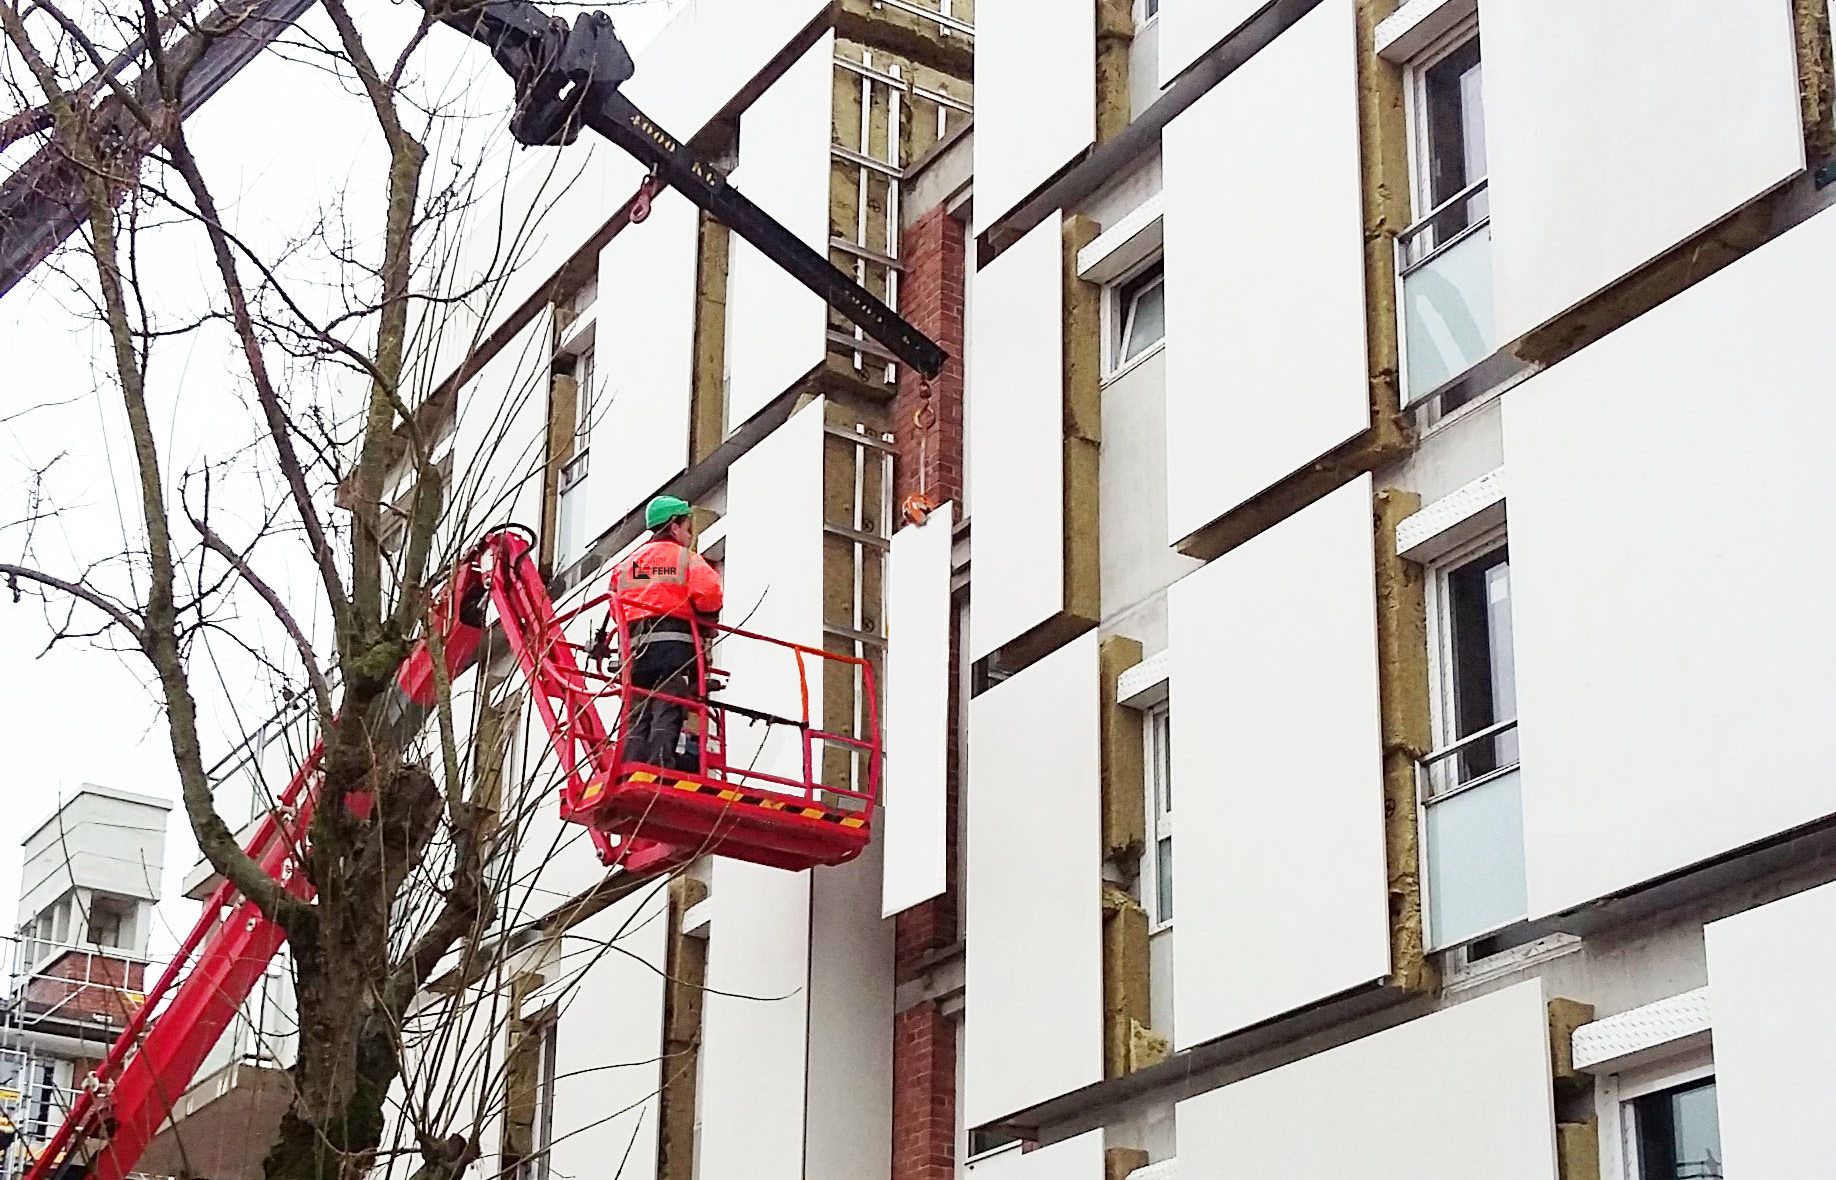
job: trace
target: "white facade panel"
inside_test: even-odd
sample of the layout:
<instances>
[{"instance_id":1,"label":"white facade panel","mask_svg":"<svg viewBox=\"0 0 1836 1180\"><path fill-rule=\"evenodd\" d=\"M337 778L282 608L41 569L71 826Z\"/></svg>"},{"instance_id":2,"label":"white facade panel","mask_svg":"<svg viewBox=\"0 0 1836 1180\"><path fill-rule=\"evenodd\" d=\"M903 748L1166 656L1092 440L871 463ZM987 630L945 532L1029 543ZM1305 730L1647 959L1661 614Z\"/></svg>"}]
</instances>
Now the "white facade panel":
<instances>
[{"instance_id":1,"label":"white facade panel","mask_svg":"<svg viewBox=\"0 0 1836 1180\"><path fill-rule=\"evenodd\" d=\"M558 956L544 976L573 990L563 999L555 1043L555 1076L552 1111L551 1173L560 1176L616 1175L622 1180L650 1180L655 1175L663 1068L680 1068L662 1060L668 907L667 882L587 920L562 938Z\"/></svg>"},{"instance_id":2,"label":"white facade panel","mask_svg":"<svg viewBox=\"0 0 1836 1180\"><path fill-rule=\"evenodd\" d=\"M1836 478L1823 441L1836 430L1836 406L1811 392L1826 384L1828 326L1836 317L1836 298L1821 279L1836 258L1836 216L1825 212L1514 390L1504 400L1504 442L1511 483L1509 511L1530 917L1547 916L1836 812L1836 785L1826 771L1836 757L1835 617L1824 604L1836 573L1836 536L1788 524L1836 516Z\"/></svg>"},{"instance_id":3,"label":"white facade panel","mask_svg":"<svg viewBox=\"0 0 1836 1180\"><path fill-rule=\"evenodd\" d=\"M633 101L676 136L693 137L781 53L830 8L830 0L688 0L638 58L636 76L623 87Z\"/></svg>"},{"instance_id":4,"label":"white facade panel","mask_svg":"<svg viewBox=\"0 0 1836 1180\"><path fill-rule=\"evenodd\" d=\"M594 328L595 388L589 427L590 469L585 487L587 515L582 539L591 540L687 466L693 373L699 215L687 199L671 191L656 200L650 220L622 231L601 251Z\"/></svg>"},{"instance_id":5,"label":"white facade panel","mask_svg":"<svg viewBox=\"0 0 1836 1180\"><path fill-rule=\"evenodd\" d=\"M809 1018L810 872L790 873L725 858L713 863L711 889L713 908L697 1089L701 1118L698 1159L701 1176L744 1176L758 1180L803 1180Z\"/></svg>"},{"instance_id":6,"label":"white facade panel","mask_svg":"<svg viewBox=\"0 0 1836 1180\"><path fill-rule=\"evenodd\" d=\"M1828 932L1836 927L1836 885L1825 885L1707 925L1706 930L1719 1124L1727 1175L1733 1180L1822 1180L1831 1173L1827 1137L1813 1130L1823 1126L1836 1100L1836 962Z\"/></svg>"},{"instance_id":7,"label":"white facade panel","mask_svg":"<svg viewBox=\"0 0 1836 1180\"><path fill-rule=\"evenodd\" d=\"M808 1066L812 874L791 873L721 858L713 863L710 901L712 913L699 1085L701 1110L700 1167L703 1176L746 1176L764 1180L803 1180L805 1094L811 1078ZM822 453L824 403L818 400L738 459L730 470L726 565L727 619L748 619L747 629L788 640L821 646ZM783 715L801 713L795 663L760 645L723 645L719 658L732 674L726 700ZM799 742L780 725L761 741L762 728L738 724L729 735L730 762L796 776L802 766Z\"/></svg>"},{"instance_id":8,"label":"white facade panel","mask_svg":"<svg viewBox=\"0 0 1836 1180\"><path fill-rule=\"evenodd\" d=\"M454 445L454 486L447 491L448 514L444 527L464 535L447 538L456 545L492 525L510 521L539 529L542 522L542 490L546 448L545 427L549 395L548 382L552 361L552 319L544 312L513 337L460 392L457 400Z\"/></svg>"},{"instance_id":9,"label":"white facade panel","mask_svg":"<svg viewBox=\"0 0 1836 1180\"><path fill-rule=\"evenodd\" d=\"M946 891L947 797L949 723L951 583L954 504L944 504L923 525L905 527L893 538L887 583L888 657L886 663L885 717L886 779L880 824L884 861L881 908L889 916Z\"/></svg>"},{"instance_id":10,"label":"white facade panel","mask_svg":"<svg viewBox=\"0 0 1836 1180\"><path fill-rule=\"evenodd\" d=\"M1791 2L1758 0L1732 5L1703 0L1554 0L1481 5L1487 155L1489 159L1498 339L1510 342L1803 169L1804 160ZM1678 183L1674 162L1689 159L1689 183Z\"/></svg>"},{"instance_id":11,"label":"white facade panel","mask_svg":"<svg viewBox=\"0 0 1836 1180\"><path fill-rule=\"evenodd\" d=\"M1364 476L1176 583L1169 592L1172 777L1180 798L1173 892L1179 903L1174 981L1176 1048L1203 1043L1385 976L1390 960L1376 633L1371 479Z\"/></svg>"},{"instance_id":12,"label":"white facade panel","mask_svg":"<svg viewBox=\"0 0 1836 1180\"><path fill-rule=\"evenodd\" d=\"M818 399L736 460L728 477L724 620L756 633L817 648L823 647L823 451L825 403ZM803 697L795 658L784 647L724 639L716 658L730 673L730 686L722 695L725 701L786 717L801 717ZM788 726L751 726L737 719L729 734L728 763L801 779L803 765L800 739ZM810 701L821 700L822 667L810 666Z\"/></svg>"},{"instance_id":13,"label":"white facade panel","mask_svg":"<svg viewBox=\"0 0 1836 1180\"><path fill-rule=\"evenodd\" d=\"M830 152L833 139L834 36L827 33L742 115L740 162L734 177L748 197L826 258L830 233ZM827 308L822 300L736 234L730 255L727 335L728 393L728 428L737 427L823 362L826 351Z\"/></svg>"},{"instance_id":14,"label":"white facade panel","mask_svg":"<svg viewBox=\"0 0 1836 1180\"><path fill-rule=\"evenodd\" d=\"M965 1166L964 1172L975 1180L1100 1180L1104 1177L1105 1139L1103 1130L1093 1130L1071 1139L1029 1152L1016 1149L1003 1152Z\"/></svg>"},{"instance_id":15,"label":"white facade panel","mask_svg":"<svg viewBox=\"0 0 1836 1180\"><path fill-rule=\"evenodd\" d=\"M1370 426L1364 291L1364 257L1352 7L1349 0L1327 0L1172 122L1164 132L1169 542L1177 542Z\"/></svg>"},{"instance_id":16,"label":"white facade panel","mask_svg":"<svg viewBox=\"0 0 1836 1180\"><path fill-rule=\"evenodd\" d=\"M1098 638L1090 632L970 701L966 902L966 959L965 1068L962 1096L965 1125L978 1126L1102 1079L1101 874Z\"/></svg>"},{"instance_id":17,"label":"white facade panel","mask_svg":"<svg viewBox=\"0 0 1836 1180\"><path fill-rule=\"evenodd\" d=\"M849 864L813 870L810 951L807 1117L805 1177L887 1176L892 1162L893 1027L895 964L894 923L881 915L873 887L881 878L882 845L875 843Z\"/></svg>"},{"instance_id":18,"label":"white facade panel","mask_svg":"<svg viewBox=\"0 0 1836 1180\"><path fill-rule=\"evenodd\" d=\"M1179 1174L1194 1177L1293 1177L1308 1180L1353 1176L1363 1180L1462 1180L1480 1174L1491 1180L1555 1180L1557 1173L1547 1010L1540 980L1530 980L1178 1103ZM1410 1104L1411 1082L1432 1094L1431 1109Z\"/></svg>"},{"instance_id":19,"label":"white facade panel","mask_svg":"<svg viewBox=\"0 0 1836 1180\"><path fill-rule=\"evenodd\" d=\"M1001 0L976 9L976 94L974 160L976 193L973 230L978 236L1096 140L1096 20L1094 0Z\"/></svg>"},{"instance_id":20,"label":"white facade panel","mask_svg":"<svg viewBox=\"0 0 1836 1180\"><path fill-rule=\"evenodd\" d=\"M967 463L978 506L971 542L977 589L971 619L971 659L979 659L1062 611L1064 600L1064 317L1062 217L1054 215L973 277L976 346L969 352L969 384L981 393L967 425Z\"/></svg>"},{"instance_id":21,"label":"white facade panel","mask_svg":"<svg viewBox=\"0 0 1836 1180\"><path fill-rule=\"evenodd\" d=\"M1240 27L1263 6L1263 0L1161 0L1159 15L1159 84L1164 87Z\"/></svg>"}]
</instances>

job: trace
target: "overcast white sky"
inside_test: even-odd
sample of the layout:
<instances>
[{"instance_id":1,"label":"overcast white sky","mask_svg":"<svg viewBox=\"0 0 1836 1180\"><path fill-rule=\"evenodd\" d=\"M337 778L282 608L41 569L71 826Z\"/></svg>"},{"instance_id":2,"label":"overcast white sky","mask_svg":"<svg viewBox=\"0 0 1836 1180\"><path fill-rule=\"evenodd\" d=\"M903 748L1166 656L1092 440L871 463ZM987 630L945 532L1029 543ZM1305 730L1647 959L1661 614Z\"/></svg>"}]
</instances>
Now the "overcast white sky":
<instances>
[{"instance_id":1,"label":"overcast white sky","mask_svg":"<svg viewBox=\"0 0 1836 1180\"><path fill-rule=\"evenodd\" d=\"M67 284L47 278L23 283L0 301L0 558L19 560L27 494L33 471L54 462L46 483L64 513L55 526L39 528L34 563L67 576L83 562L120 547L122 513L132 522L132 461L107 373L106 339L70 304ZM15 606L0 587L0 805L4 806L0 852L0 923L12 924L17 898L20 839L81 784L91 782L177 800L165 724L138 655L118 655L77 640L41 654L51 633L31 598ZM347 194L353 203L380 203L379 144L367 107L306 61L264 57L219 93L189 125L197 152L237 232L274 247L302 233L320 211ZM236 356L221 336L191 339L162 350L153 382L166 468L172 472L232 452L253 436L256 426L241 393ZM509 106L509 85L483 50L455 34L435 29L422 56L433 90L464 94L473 109L494 113ZM265 715L271 705L268 684L250 682L250 669L226 666L221 683L206 665L194 669L194 682L221 741L240 719ZM151 246L143 267L174 314L209 297L208 259L190 242ZM640 0L611 9L621 35L635 52L647 44L684 0ZM169 900L197 855L182 817L175 809L168 827L166 894ZM383 27L411 27L407 6L369 0L360 11ZM183 901L162 907L167 925L190 925L196 907ZM330 39L329 25L315 9L310 19ZM494 154L511 150L500 135L489 146ZM361 229L364 209L349 210ZM68 261L85 277L84 260Z\"/></svg>"}]
</instances>

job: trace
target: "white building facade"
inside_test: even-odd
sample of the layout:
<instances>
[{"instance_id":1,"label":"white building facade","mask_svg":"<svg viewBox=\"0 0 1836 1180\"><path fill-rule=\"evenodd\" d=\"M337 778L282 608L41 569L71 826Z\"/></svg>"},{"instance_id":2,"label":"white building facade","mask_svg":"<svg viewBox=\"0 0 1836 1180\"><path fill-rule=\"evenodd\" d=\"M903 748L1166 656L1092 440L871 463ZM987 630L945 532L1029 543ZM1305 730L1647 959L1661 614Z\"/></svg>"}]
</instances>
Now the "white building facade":
<instances>
[{"instance_id":1,"label":"white building facade","mask_svg":"<svg viewBox=\"0 0 1836 1180\"><path fill-rule=\"evenodd\" d=\"M637 103L729 164L738 187L940 340L957 360L923 383L674 193L630 224L639 168L610 149L577 149L562 189L513 189L509 213L544 206L528 261L432 366L456 484L476 516L531 526L563 607L600 592L656 491L687 496L727 584L729 622L874 662L885 700L886 804L872 850L846 867L793 874L718 859L526 950L496 984L479 1050L516 1079L476 1174L684 1180L1117 1180L1246 1176L1541 1180L1826 1177L1816 1118L1836 1097L1836 1000L1823 933L1836 919L1836 788L1829 773L1836 627L1822 601L1836 558L1818 523L1836 507L1826 361L1836 220L1818 176L1832 148L1830 15L1820 1L1381 0L695 0L639 61ZM583 835L553 822L517 914L547 914L600 877ZM862 716L858 686L825 682L819 700L830 723ZM536 766L545 739L526 724L518 756Z\"/></svg>"}]
</instances>

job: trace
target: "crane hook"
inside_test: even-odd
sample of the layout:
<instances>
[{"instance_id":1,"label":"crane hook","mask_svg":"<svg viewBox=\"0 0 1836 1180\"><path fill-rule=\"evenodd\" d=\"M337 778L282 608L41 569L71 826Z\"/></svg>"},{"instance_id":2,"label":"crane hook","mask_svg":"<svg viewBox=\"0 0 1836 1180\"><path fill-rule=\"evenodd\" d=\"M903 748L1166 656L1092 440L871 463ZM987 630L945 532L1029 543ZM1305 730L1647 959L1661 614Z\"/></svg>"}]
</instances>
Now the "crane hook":
<instances>
[{"instance_id":1,"label":"crane hook","mask_svg":"<svg viewBox=\"0 0 1836 1180\"><path fill-rule=\"evenodd\" d=\"M640 224L648 219L652 211L654 198L660 194L663 188L663 184L658 173L653 170L644 178L632 200L628 219L631 224Z\"/></svg>"}]
</instances>

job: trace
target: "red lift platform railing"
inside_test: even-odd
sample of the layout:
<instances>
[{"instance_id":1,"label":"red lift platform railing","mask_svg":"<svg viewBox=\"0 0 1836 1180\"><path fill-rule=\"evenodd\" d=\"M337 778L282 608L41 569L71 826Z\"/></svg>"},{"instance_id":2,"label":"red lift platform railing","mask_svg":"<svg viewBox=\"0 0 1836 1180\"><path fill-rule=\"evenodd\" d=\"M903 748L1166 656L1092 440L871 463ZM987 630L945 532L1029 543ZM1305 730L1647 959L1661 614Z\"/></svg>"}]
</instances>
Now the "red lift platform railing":
<instances>
[{"instance_id":1,"label":"red lift platform railing","mask_svg":"<svg viewBox=\"0 0 1836 1180\"><path fill-rule=\"evenodd\" d=\"M843 863L858 855L869 841L880 786L881 752L873 672L866 660L730 627L699 628L693 693L637 688L624 657L611 672L600 670L605 660L567 640L564 627L606 604L604 596L558 616L532 556L532 535L518 526L492 531L460 562L428 613L450 678L474 665L487 634L488 603L519 665L563 771L561 816L587 827L603 862L630 875L657 875L705 853L792 870ZM284 942L284 933L225 880L204 904L200 917L109 1052L92 1073L51 1141L40 1150L26 1180L126 1180L206 1057L230 1025ZM322 746L313 747L245 849L267 873L302 900L312 901L315 889L298 864L319 793ZM780 650L795 669L801 704L797 717L715 700L725 674L711 664L703 638ZM692 770L624 760L624 733L633 711L659 701L677 704L696 722L700 748ZM405 661L383 713L383 726L403 749L435 707L434 646L423 638ZM798 731L802 774L732 763L727 756L729 717ZM812 717L824 694L811 688L818 667L855 678L860 733L825 731ZM821 750L842 749L853 781L823 782ZM608 611L619 654L630 651L630 628L617 610ZM373 803L367 795L351 795L345 804L362 816ZM599 709L615 701L619 724L608 729Z\"/></svg>"}]
</instances>

